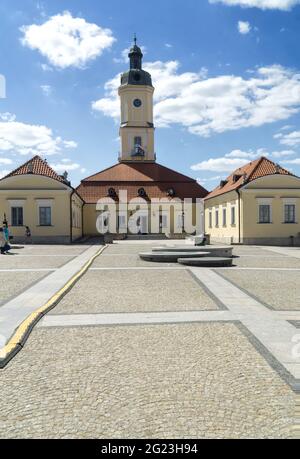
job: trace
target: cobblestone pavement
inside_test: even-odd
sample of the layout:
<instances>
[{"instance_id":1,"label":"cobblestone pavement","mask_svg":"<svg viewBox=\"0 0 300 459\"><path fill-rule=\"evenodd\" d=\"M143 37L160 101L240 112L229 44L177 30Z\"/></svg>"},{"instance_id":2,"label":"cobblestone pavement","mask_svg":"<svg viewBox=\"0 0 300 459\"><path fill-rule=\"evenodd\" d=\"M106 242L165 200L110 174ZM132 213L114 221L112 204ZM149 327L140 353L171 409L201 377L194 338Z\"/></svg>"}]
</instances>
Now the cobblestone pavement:
<instances>
[{"instance_id":1,"label":"cobblestone pavement","mask_svg":"<svg viewBox=\"0 0 300 459\"><path fill-rule=\"evenodd\" d=\"M219 309L216 304L186 270L150 270L141 272L137 270L89 271L51 313L55 314L117 312L139 312L201 310L210 310Z\"/></svg>"},{"instance_id":2,"label":"cobblestone pavement","mask_svg":"<svg viewBox=\"0 0 300 459\"><path fill-rule=\"evenodd\" d=\"M235 256L249 256L261 258L264 257L268 258L273 257L278 257L278 255L285 257L285 255L283 255L273 252L270 250L263 248L262 248L255 246L234 246L234 248L233 252Z\"/></svg>"},{"instance_id":3,"label":"cobblestone pavement","mask_svg":"<svg viewBox=\"0 0 300 459\"><path fill-rule=\"evenodd\" d=\"M8 301L12 297L17 295L27 287L28 287L42 278L48 273L46 272L17 272L9 273L5 272L0 272L0 306L4 301Z\"/></svg>"},{"instance_id":4,"label":"cobblestone pavement","mask_svg":"<svg viewBox=\"0 0 300 459\"><path fill-rule=\"evenodd\" d=\"M300 281L300 271L270 271L266 270L262 271L225 270L217 270L221 274L239 287L244 289L275 309L280 310L300 310L300 293L299 289Z\"/></svg>"},{"instance_id":5,"label":"cobblestone pavement","mask_svg":"<svg viewBox=\"0 0 300 459\"><path fill-rule=\"evenodd\" d=\"M13 246L10 255L0 255L0 269L37 269L41 268L46 269L58 268L67 263L87 249L87 246L75 246L71 245L67 246L39 245L27 245L23 246Z\"/></svg>"},{"instance_id":6,"label":"cobblestone pavement","mask_svg":"<svg viewBox=\"0 0 300 459\"><path fill-rule=\"evenodd\" d=\"M35 328L24 348L0 373L0 438L234 438L290 438L295 406L295 395L290 387L269 364L258 346L251 344L244 329L238 323L199 322L181 324L90 326L47 328ZM138 257L138 252L160 245L157 241L152 244L118 244L110 246L95 261L90 269L50 314L66 314L127 312L129 317L133 312L165 311L216 310L218 305L187 271L170 269L179 265L143 262ZM67 262L83 248L46 246L42 248L28 247L23 253L39 254L38 257L11 257L12 268L59 266L60 256ZM235 263L246 267L300 267L300 260L258 248L237 247ZM267 303L277 301L272 291L290 289L298 277L283 287L284 277L277 284L273 272L266 270L252 273L261 279L258 285L271 281L270 291L257 289L256 294L266 295ZM244 271L237 270L223 270L226 276L238 276L242 273L250 280L252 271ZM3 281L12 273L3 273Z\"/></svg>"},{"instance_id":7,"label":"cobblestone pavement","mask_svg":"<svg viewBox=\"0 0 300 459\"><path fill-rule=\"evenodd\" d=\"M154 267L178 267L178 263L167 263L151 262L149 265L149 262L140 259L139 254L141 252L147 252L152 250L152 248L160 244L155 244L151 245L147 244L141 245L143 244L115 244L111 245L103 252L102 256L96 259L93 264L93 268L109 268L109 267L113 268L128 267L134 268L147 267L145 268Z\"/></svg>"},{"instance_id":8,"label":"cobblestone pavement","mask_svg":"<svg viewBox=\"0 0 300 459\"><path fill-rule=\"evenodd\" d=\"M271 254L271 256L267 257L263 256L259 257L251 256L244 256L242 255L238 258L234 258L233 265L240 267L249 267L272 268L300 268L300 260L292 257L283 256Z\"/></svg>"},{"instance_id":9,"label":"cobblestone pavement","mask_svg":"<svg viewBox=\"0 0 300 459\"><path fill-rule=\"evenodd\" d=\"M0 437L85 438L252 438L283 438L289 435L289 427L293 413L293 394L289 388L254 349L234 324L207 324L92 328L48 329L36 329L32 334L25 348L0 374L1 387L0 418Z\"/></svg>"}]
</instances>

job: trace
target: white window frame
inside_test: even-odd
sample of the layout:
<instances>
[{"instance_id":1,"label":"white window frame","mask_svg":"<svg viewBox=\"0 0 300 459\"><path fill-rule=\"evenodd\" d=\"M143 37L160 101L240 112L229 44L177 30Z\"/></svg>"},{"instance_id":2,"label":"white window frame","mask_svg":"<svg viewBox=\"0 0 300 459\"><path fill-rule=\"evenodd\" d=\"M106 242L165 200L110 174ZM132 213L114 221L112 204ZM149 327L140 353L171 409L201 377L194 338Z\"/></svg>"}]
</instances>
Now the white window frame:
<instances>
[{"instance_id":1,"label":"white window frame","mask_svg":"<svg viewBox=\"0 0 300 459\"><path fill-rule=\"evenodd\" d=\"M10 208L10 212L11 226L13 226L12 223L12 208L22 208L23 210L23 225L14 226L16 227L16 228L24 226L25 218L25 212L24 205L26 201L25 197L24 199L9 199L7 200L9 204Z\"/></svg>"},{"instance_id":2,"label":"white window frame","mask_svg":"<svg viewBox=\"0 0 300 459\"><path fill-rule=\"evenodd\" d=\"M208 214L209 222L209 228L212 228L213 226L213 214L212 209L209 209L209 216Z\"/></svg>"},{"instance_id":3,"label":"white window frame","mask_svg":"<svg viewBox=\"0 0 300 459\"><path fill-rule=\"evenodd\" d=\"M236 205L231 205L230 216L231 226L236 226Z\"/></svg>"},{"instance_id":4,"label":"white window frame","mask_svg":"<svg viewBox=\"0 0 300 459\"><path fill-rule=\"evenodd\" d=\"M284 224L296 224L297 222L297 199L293 198L286 198L282 200L282 208L283 218L282 220ZM294 205L295 207L295 218L294 222L286 222L285 219L285 206L287 205Z\"/></svg>"},{"instance_id":5,"label":"white window frame","mask_svg":"<svg viewBox=\"0 0 300 459\"><path fill-rule=\"evenodd\" d=\"M227 227L227 206L223 206L222 209L222 225L223 227ZM225 219L224 217L225 215Z\"/></svg>"},{"instance_id":6,"label":"white window frame","mask_svg":"<svg viewBox=\"0 0 300 459\"><path fill-rule=\"evenodd\" d=\"M273 222L273 211L272 206L273 198L257 198L257 223L261 225L262 224L272 224ZM268 222L260 222L260 206L263 206L261 205L265 205L270 207L270 221Z\"/></svg>"},{"instance_id":7,"label":"white window frame","mask_svg":"<svg viewBox=\"0 0 300 459\"><path fill-rule=\"evenodd\" d=\"M217 227L218 229L220 221L219 208L216 208L215 211L215 227Z\"/></svg>"},{"instance_id":8,"label":"white window frame","mask_svg":"<svg viewBox=\"0 0 300 459\"><path fill-rule=\"evenodd\" d=\"M44 199L38 198L40 199L36 199L37 211L37 217L36 219L38 228L39 227L45 227L45 228L54 226L53 223L53 209L54 199ZM49 225L41 225L40 218L40 208L45 208L50 207L51 209L51 224Z\"/></svg>"}]
</instances>

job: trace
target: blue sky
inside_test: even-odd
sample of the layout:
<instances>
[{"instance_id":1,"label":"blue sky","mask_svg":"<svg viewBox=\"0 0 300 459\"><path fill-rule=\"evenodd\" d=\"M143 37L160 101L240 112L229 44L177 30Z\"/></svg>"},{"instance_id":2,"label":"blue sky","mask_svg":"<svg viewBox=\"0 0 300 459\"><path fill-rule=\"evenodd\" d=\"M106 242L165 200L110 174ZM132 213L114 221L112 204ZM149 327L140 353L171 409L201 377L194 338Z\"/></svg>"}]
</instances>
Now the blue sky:
<instances>
[{"instance_id":1,"label":"blue sky","mask_svg":"<svg viewBox=\"0 0 300 459\"><path fill-rule=\"evenodd\" d=\"M75 186L81 179L117 162L119 148L118 137L118 100L116 96L119 74L128 68L124 50L130 46L134 31L145 50L144 64L152 72L155 87L156 151L159 162L200 180L209 191L233 169L263 154L300 176L300 5L298 0L155 0L149 2L136 2L87 0L58 1L0 0L0 73L6 79L6 98L0 85L0 174L3 175L27 160L34 154L39 153L61 173L67 169Z\"/></svg>"}]
</instances>

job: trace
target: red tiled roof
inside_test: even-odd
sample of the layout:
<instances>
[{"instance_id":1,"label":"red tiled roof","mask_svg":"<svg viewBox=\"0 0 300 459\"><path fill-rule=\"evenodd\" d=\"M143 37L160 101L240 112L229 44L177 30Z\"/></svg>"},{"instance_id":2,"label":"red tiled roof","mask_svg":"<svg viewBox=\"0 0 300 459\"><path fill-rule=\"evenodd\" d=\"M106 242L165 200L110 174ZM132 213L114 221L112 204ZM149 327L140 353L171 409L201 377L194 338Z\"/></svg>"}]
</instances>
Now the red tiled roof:
<instances>
[{"instance_id":1,"label":"red tiled roof","mask_svg":"<svg viewBox=\"0 0 300 459\"><path fill-rule=\"evenodd\" d=\"M129 182L171 182L175 181L188 182L194 182L195 180L189 177L168 168L157 163L125 163L119 163L112 166L83 180L86 181L123 182L121 181Z\"/></svg>"},{"instance_id":2,"label":"red tiled roof","mask_svg":"<svg viewBox=\"0 0 300 459\"><path fill-rule=\"evenodd\" d=\"M223 186L219 186L207 195L205 199L209 199L226 193L235 190L248 183L258 178L269 175L273 175L277 174L284 175L293 175L288 171L267 158L262 157L245 165L237 169L231 174L227 178L224 182L226 182Z\"/></svg>"},{"instance_id":3,"label":"red tiled roof","mask_svg":"<svg viewBox=\"0 0 300 459\"><path fill-rule=\"evenodd\" d=\"M32 174L35 175L40 175L45 176L51 178L60 182L64 182L64 178L56 173L48 164L47 162L37 155L7 175L2 180L12 176Z\"/></svg>"},{"instance_id":4,"label":"red tiled roof","mask_svg":"<svg viewBox=\"0 0 300 459\"><path fill-rule=\"evenodd\" d=\"M175 191L175 197L182 199L187 198L202 198L206 196L208 192L193 179L156 163L119 163L110 168L96 174L83 180L76 190L86 203L95 203L101 198L107 197L109 188L114 188L117 196L120 190L127 190L127 194L128 200L138 197L138 189L144 188L147 199L158 198L168 198L167 192L172 187Z\"/></svg>"}]
</instances>

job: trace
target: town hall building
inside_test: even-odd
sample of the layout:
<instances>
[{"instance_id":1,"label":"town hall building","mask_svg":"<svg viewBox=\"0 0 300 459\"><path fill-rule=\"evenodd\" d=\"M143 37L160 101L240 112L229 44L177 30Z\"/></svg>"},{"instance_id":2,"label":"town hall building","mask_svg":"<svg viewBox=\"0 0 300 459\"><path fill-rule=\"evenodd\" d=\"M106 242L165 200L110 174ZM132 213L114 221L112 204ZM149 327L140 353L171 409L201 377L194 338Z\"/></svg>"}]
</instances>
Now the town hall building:
<instances>
[{"instance_id":1,"label":"town hall building","mask_svg":"<svg viewBox=\"0 0 300 459\"><path fill-rule=\"evenodd\" d=\"M135 40L134 44L129 53L130 69L121 75L121 84L119 88L119 93L121 105L121 120L120 129L121 149L118 163L109 168L82 180L77 191L85 202L83 210L84 235L94 235L96 231L96 221L99 215L96 205L98 201L107 198L115 202L118 209L117 223L116 228L118 233L121 226L127 226L127 222L130 216L119 209L120 197L120 192L127 191L127 202L139 199L146 202L149 206L143 206L144 212L140 219L140 233L147 234L156 232L151 227L151 211L150 207L151 199L165 201L165 207L176 199L180 200L189 199L193 201L193 220L196 227L196 213L203 213L203 204L195 201L205 197L209 193L196 180L156 163L155 142L155 130L153 116L153 95L155 90L152 84L151 75L142 68L143 55ZM163 233L167 230L174 234L174 226L178 227L171 207L170 209L172 221L167 223L161 208L159 212L159 231ZM198 223L197 231L204 231L203 217Z\"/></svg>"},{"instance_id":2,"label":"town hall building","mask_svg":"<svg viewBox=\"0 0 300 459\"><path fill-rule=\"evenodd\" d=\"M26 226L30 228L31 237L30 241L36 243L71 243L84 237L98 236L102 229L109 231L110 238L125 237L129 234L165 234L169 237L185 237L187 215L183 202L190 201L190 214L194 229L188 233L206 233L211 242L231 244L267 244L300 245L300 179L268 158L260 158L234 171L209 194L196 180L157 163L155 149L155 129L153 115L153 98L154 90L151 75L142 68L143 53L135 42L129 53L130 69L122 74L119 90L121 113L120 133L121 147L118 162L110 167L83 179L75 190L68 179L67 173L60 175L51 168L45 159L35 156L0 180L0 219L8 223L15 242L25 242ZM130 221L138 214L136 225L130 227ZM157 226L152 227L153 220ZM114 208L114 219L111 212Z\"/></svg>"}]
</instances>

